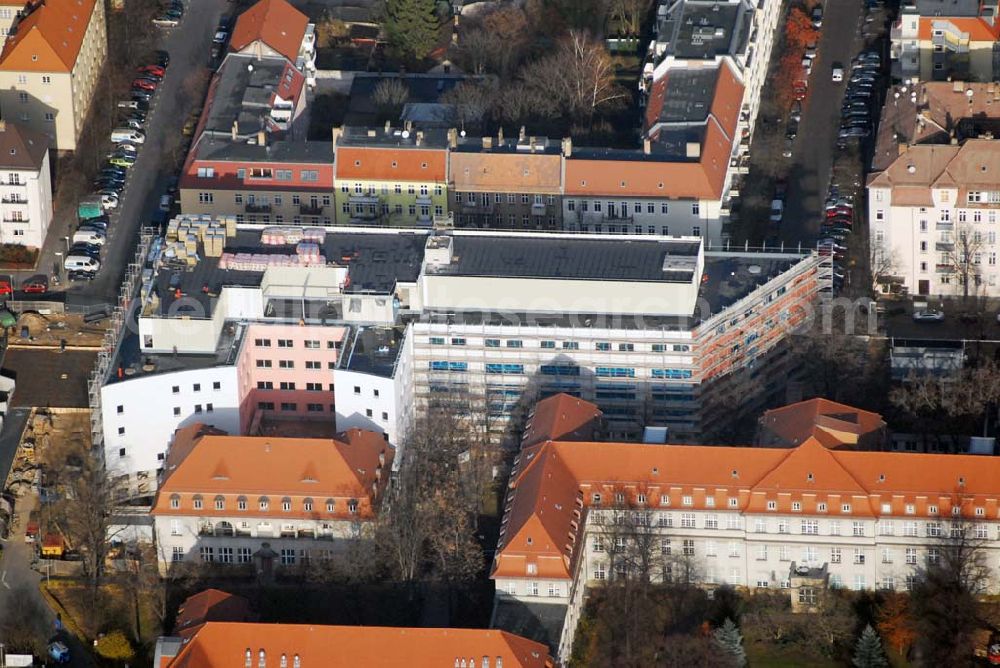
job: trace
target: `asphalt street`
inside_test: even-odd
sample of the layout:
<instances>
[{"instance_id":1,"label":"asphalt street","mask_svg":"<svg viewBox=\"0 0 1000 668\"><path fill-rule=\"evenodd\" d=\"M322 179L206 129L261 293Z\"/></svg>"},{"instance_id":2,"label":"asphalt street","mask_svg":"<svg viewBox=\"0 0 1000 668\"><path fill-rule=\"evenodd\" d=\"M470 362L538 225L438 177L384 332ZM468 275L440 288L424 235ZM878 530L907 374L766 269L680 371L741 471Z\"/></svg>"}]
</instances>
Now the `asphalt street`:
<instances>
[{"instance_id":1,"label":"asphalt street","mask_svg":"<svg viewBox=\"0 0 1000 668\"><path fill-rule=\"evenodd\" d=\"M198 69L210 65L211 40L223 10L230 6L226 0L192 0L179 26L163 31L161 47L170 53L170 63L165 77L151 103L145 131L146 140L133 167L129 170L123 200L113 215L101 268L96 279L88 283L76 283L69 288L68 301L79 304L114 303L127 265L134 255L140 227L149 222L173 174L164 172L161 157L171 138L178 137L190 110L202 104L202 100L190 100L181 92L190 75ZM53 222L64 226L67 235L76 221L75 220ZM40 263L39 270L45 273L51 265ZM160 30L150 25L150 30ZM106 150L112 150L109 142Z\"/></svg>"},{"instance_id":2,"label":"asphalt street","mask_svg":"<svg viewBox=\"0 0 1000 668\"><path fill-rule=\"evenodd\" d=\"M863 0L826 0L818 52L814 64L797 139L793 146L793 151L782 232L784 242L814 243L819 226L819 217L828 189L839 127L841 104L847 82L835 83L831 79L833 61L843 63L849 71L851 60L862 46L861 28L864 17Z\"/></svg>"}]
</instances>

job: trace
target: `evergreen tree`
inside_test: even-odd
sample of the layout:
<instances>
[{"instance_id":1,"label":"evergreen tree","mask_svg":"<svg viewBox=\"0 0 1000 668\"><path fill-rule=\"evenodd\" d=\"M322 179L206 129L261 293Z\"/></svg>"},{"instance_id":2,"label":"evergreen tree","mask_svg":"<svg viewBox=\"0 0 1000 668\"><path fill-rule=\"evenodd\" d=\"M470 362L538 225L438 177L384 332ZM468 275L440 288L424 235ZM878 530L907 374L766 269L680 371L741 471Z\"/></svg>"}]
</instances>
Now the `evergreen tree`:
<instances>
[{"instance_id":1,"label":"evergreen tree","mask_svg":"<svg viewBox=\"0 0 1000 668\"><path fill-rule=\"evenodd\" d=\"M716 629L713 633L714 638L724 652L731 656L736 666L740 668L746 665L746 654L743 645L743 638L738 628L731 618L726 618L722 626Z\"/></svg>"},{"instance_id":2,"label":"evergreen tree","mask_svg":"<svg viewBox=\"0 0 1000 668\"><path fill-rule=\"evenodd\" d=\"M438 45L439 22L436 12L436 0L385 0L384 29L391 48L402 57L415 61L423 60Z\"/></svg>"},{"instance_id":3,"label":"evergreen tree","mask_svg":"<svg viewBox=\"0 0 1000 668\"><path fill-rule=\"evenodd\" d=\"M889 665L884 654L881 640L877 632L876 632L869 623L864 629L855 646L855 651L852 663L855 668L888 668Z\"/></svg>"}]
</instances>

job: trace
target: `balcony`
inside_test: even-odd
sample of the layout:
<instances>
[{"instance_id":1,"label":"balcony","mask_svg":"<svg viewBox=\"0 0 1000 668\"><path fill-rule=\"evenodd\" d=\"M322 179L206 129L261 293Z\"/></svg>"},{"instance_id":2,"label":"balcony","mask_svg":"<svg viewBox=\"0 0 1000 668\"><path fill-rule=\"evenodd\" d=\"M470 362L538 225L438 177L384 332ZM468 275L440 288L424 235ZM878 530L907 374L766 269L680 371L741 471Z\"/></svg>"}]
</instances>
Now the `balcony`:
<instances>
[{"instance_id":1,"label":"balcony","mask_svg":"<svg viewBox=\"0 0 1000 668\"><path fill-rule=\"evenodd\" d=\"M546 205L543 203L533 203L531 207L531 215L536 216L542 216L546 215L547 209Z\"/></svg>"},{"instance_id":2,"label":"balcony","mask_svg":"<svg viewBox=\"0 0 1000 668\"><path fill-rule=\"evenodd\" d=\"M299 211L301 215L319 216L323 214L324 208L323 206L307 204L300 204Z\"/></svg>"},{"instance_id":3,"label":"balcony","mask_svg":"<svg viewBox=\"0 0 1000 668\"><path fill-rule=\"evenodd\" d=\"M12 197L6 197L0 198L0 202L7 204L28 204L27 199L19 196Z\"/></svg>"},{"instance_id":4,"label":"balcony","mask_svg":"<svg viewBox=\"0 0 1000 668\"><path fill-rule=\"evenodd\" d=\"M935 224L935 229L940 231L945 230L952 230L954 227L954 223L950 221L939 220Z\"/></svg>"},{"instance_id":5,"label":"balcony","mask_svg":"<svg viewBox=\"0 0 1000 668\"><path fill-rule=\"evenodd\" d=\"M351 194L349 198L350 203L355 204L378 204L380 200L379 196L372 192L365 194L359 193Z\"/></svg>"},{"instance_id":6,"label":"balcony","mask_svg":"<svg viewBox=\"0 0 1000 668\"><path fill-rule=\"evenodd\" d=\"M605 214L602 218L602 223L609 224L630 224L634 222L634 217L626 214L615 213L613 214Z\"/></svg>"},{"instance_id":7,"label":"balcony","mask_svg":"<svg viewBox=\"0 0 1000 668\"><path fill-rule=\"evenodd\" d=\"M255 203L246 203L244 207L246 213L271 213L271 204Z\"/></svg>"},{"instance_id":8,"label":"balcony","mask_svg":"<svg viewBox=\"0 0 1000 668\"><path fill-rule=\"evenodd\" d=\"M17 218L13 218L3 217L2 222L5 223L28 223L30 218L25 217Z\"/></svg>"},{"instance_id":9,"label":"balcony","mask_svg":"<svg viewBox=\"0 0 1000 668\"><path fill-rule=\"evenodd\" d=\"M939 274L950 274L955 272L955 266L951 264L935 264L935 272Z\"/></svg>"},{"instance_id":10,"label":"balcony","mask_svg":"<svg viewBox=\"0 0 1000 668\"><path fill-rule=\"evenodd\" d=\"M489 214L493 213L495 208L493 203L486 203L488 204L463 202L461 205L461 212L467 214Z\"/></svg>"},{"instance_id":11,"label":"balcony","mask_svg":"<svg viewBox=\"0 0 1000 668\"><path fill-rule=\"evenodd\" d=\"M938 251L949 252L954 250L954 242L942 242L940 241L935 243L935 250Z\"/></svg>"}]
</instances>

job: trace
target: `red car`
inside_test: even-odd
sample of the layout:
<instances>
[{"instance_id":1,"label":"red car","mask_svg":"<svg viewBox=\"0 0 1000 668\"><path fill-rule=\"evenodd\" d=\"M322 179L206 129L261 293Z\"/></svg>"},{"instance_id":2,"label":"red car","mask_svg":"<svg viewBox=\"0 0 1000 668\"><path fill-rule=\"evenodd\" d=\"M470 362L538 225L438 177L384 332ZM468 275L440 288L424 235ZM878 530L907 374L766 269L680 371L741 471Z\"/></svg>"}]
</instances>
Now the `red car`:
<instances>
[{"instance_id":1,"label":"red car","mask_svg":"<svg viewBox=\"0 0 1000 668\"><path fill-rule=\"evenodd\" d=\"M847 216L849 217L853 215L853 211L851 207L845 206L837 206L836 208L828 209L826 211L826 217L831 218L839 216Z\"/></svg>"},{"instance_id":2,"label":"red car","mask_svg":"<svg viewBox=\"0 0 1000 668\"><path fill-rule=\"evenodd\" d=\"M137 68L137 72L141 74L146 74L161 78L165 76L165 68L155 65L148 65Z\"/></svg>"},{"instance_id":3,"label":"red car","mask_svg":"<svg viewBox=\"0 0 1000 668\"><path fill-rule=\"evenodd\" d=\"M22 285L22 291L27 294L40 294L48 291L48 277L44 275L36 275L25 280Z\"/></svg>"},{"instance_id":4,"label":"red car","mask_svg":"<svg viewBox=\"0 0 1000 668\"><path fill-rule=\"evenodd\" d=\"M149 91L151 92L156 90L158 85L154 80L140 78L136 79L132 82L132 88L137 89Z\"/></svg>"},{"instance_id":5,"label":"red car","mask_svg":"<svg viewBox=\"0 0 1000 668\"><path fill-rule=\"evenodd\" d=\"M0 297L13 296L13 283L11 275L0 276Z\"/></svg>"}]
</instances>

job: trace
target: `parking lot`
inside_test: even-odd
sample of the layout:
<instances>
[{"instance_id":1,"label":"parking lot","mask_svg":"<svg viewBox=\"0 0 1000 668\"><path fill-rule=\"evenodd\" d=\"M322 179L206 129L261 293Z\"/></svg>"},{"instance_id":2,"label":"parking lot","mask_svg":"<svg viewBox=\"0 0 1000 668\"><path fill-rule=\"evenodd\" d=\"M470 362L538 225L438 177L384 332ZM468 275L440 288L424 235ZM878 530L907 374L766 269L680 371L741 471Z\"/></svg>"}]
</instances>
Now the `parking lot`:
<instances>
[{"instance_id":1,"label":"parking lot","mask_svg":"<svg viewBox=\"0 0 1000 668\"><path fill-rule=\"evenodd\" d=\"M215 27L224 9L230 6L225 0L199 0L189 3L179 26L171 28L148 27L162 32L161 47L170 54L170 63L165 77L151 100L144 129L145 139L135 163L128 171L119 206L111 212L107 241L101 253L101 268L94 280L68 285L68 301L81 304L114 302L127 263L132 259L140 227L149 224L170 181L175 175L169 172L164 157L176 144L185 120L191 109L203 103L184 94L194 75L210 64L212 39ZM75 220L53 222L66 230L62 236L71 236ZM38 269L44 271L53 265L41 261ZM50 253L64 252L65 248L48 249ZM113 149L109 141L104 150L108 152Z\"/></svg>"}]
</instances>

